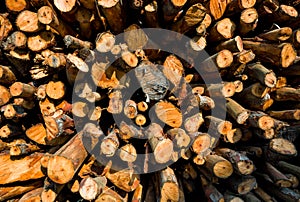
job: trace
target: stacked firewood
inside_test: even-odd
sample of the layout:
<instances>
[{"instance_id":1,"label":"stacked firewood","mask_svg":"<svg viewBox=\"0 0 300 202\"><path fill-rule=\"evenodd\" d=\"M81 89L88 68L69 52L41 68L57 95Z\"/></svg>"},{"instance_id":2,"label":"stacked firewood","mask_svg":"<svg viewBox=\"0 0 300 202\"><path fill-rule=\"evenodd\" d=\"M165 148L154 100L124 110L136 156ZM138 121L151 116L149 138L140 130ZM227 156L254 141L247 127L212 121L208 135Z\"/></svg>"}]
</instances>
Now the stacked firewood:
<instances>
[{"instance_id":1,"label":"stacked firewood","mask_svg":"<svg viewBox=\"0 0 300 202\"><path fill-rule=\"evenodd\" d=\"M300 177L299 149L300 119L300 64L298 56L300 52L300 1L284 0L165 0L161 1L143 0L53 0L5 0L5 4L0 10L0 201L84 201L187 201L286 201L291 202L300 201L299 181ZM157 42L143 28L169 29L168 36L162 35ZM185 38L189 39L184 47L174 46L174 53L161 49L160 45L179 42ZM204 52L210 55L199 60ZM121 34L122 42L117 40Z\"/></svg>"}]
</instances>

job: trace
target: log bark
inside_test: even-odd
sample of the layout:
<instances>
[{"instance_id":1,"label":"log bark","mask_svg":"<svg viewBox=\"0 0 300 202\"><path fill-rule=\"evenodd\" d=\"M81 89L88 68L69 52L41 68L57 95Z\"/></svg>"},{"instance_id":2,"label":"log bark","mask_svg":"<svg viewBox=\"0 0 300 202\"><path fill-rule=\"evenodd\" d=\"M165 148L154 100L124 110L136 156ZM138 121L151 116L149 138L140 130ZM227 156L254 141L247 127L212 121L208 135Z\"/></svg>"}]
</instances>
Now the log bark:
<instances>
[{"instance_id":1,"label":"log bark","mask_svg":"<svg viewBox=\"0 0 300 202\"><path fill-rule=\"evenodd\" d=\"M279 45L263 43L264 42L256 42L243 40L243 44L245 49L252 49L255 54L260 59L265 62L267 62L275 65L281 67L285 68L289 67L293 63L296 58L296 53L294 49L291 44L287 43L282 43Z\"/></svg>"},{"instance_id":2,"label":"log bark","mask_svg":"<svg viewBox=\"0 0 300 202\"><path fill-rule=\"evenodd\" d=\"M218 155L207 155L205 158L205 162L204 166L212 173L219 178L221 178L225 179L231 176L233 172L233 168L231 163L229 161L222 157Z\"/></svg>"}]
</instances>

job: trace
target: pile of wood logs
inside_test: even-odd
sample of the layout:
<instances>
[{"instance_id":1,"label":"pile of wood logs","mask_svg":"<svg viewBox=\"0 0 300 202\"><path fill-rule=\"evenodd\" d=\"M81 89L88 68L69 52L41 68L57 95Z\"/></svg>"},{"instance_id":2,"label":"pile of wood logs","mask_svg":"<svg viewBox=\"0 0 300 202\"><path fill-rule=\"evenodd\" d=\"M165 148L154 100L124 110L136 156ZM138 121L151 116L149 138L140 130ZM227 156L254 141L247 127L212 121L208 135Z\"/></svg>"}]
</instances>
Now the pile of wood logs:
<instances>
[{"instance_id":1,"label":"pile of wood logs","mask_svg":"<svg viewBox=\"0 0 300 202\"><path fill-rule=\"evenodd\" d=\"M5 0L0 9L0 201L102 201L134 202L175 201L243 201L247 202L266 201L300 201L299 181L300 177L299 139L300 131L300 0L233 0L227 1L209 0L40 0ZM176 54L160 49L158 45L181 40L183 35L190 40L185 45L189 51L179 46ZM160 44L152 40L142 28L154 28L174 31L173 35L163 36ZM197 63L198 56L205 52L210 55ZM124 39L122 43L116 39L121 33Z\"/></svg>"}]
</instances>

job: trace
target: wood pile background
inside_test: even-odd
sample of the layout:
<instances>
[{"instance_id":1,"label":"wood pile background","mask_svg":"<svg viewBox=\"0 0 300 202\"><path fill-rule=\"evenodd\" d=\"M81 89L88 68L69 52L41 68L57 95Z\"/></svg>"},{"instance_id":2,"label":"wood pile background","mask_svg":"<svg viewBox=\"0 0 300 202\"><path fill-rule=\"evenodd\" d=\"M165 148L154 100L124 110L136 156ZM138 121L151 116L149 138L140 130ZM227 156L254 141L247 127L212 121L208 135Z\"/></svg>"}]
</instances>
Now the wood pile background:
<instances>
[{"instance_id":1,"label":"wood pile background","mask_svg":"<svg viewBox=\"0 0 300 202\"><path fill-rule=\"evenodd\" d=\"M160 201L243 201L247 202L266 201L282 201L291 202L300 201L299 181L300 177L299 139L300 129L300 0L292 0L123 0L4 0L0 8L0 201L119 201L149 202ZM166 51L142 49L149 42L147 35L139 28L161 28L184 34L191 39L188 45L196 53L206 52L211 56L198 65ZM136 84L125 76L131 70L140 88L126 99L126 90ZM90 81L98 87L95 91L84 78L76 78L77 72L90 72ZM85 119L94 122L83 125L81 130L76 129L74 119ZM125 31L130 31L122 44L116 42L114 37ZM216 66L223 81L214 83L216 74L212 66ZM115 161L109 161L113 157L123 164L120 169L116 169ZM170 166L151 172L153 167L165 164ZM121 115L121 123L115 123L114 117ZM211 114L212 110L220 110L219 114ZM144 155L142 161L138 161L140 153ZM107 54L116 61L108 61ZM95 108L89 108L90 103L95 103ZM199 75L197 68L206 75ZM151 120L150 111L156 117ZM106 159L104 165L98 159ZM205 83L203 77L212 83Z\"/></svg>"}]
</instances>

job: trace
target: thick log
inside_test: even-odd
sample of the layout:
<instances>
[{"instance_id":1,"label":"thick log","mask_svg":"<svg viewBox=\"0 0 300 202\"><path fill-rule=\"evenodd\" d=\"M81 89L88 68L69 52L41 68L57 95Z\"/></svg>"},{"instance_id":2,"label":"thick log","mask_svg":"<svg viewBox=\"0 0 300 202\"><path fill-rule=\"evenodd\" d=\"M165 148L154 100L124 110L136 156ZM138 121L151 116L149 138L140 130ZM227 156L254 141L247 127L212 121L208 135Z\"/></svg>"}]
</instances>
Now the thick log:
<instances>
[{"instance_id":1,"label":"thick log","mask_svg":"<svg viewBox=\"0 0 300 202\"><path fill-rule=\"evenodd\" d=\"M96 199L99 194L101 194L101 193L106 185L107 181L107 180L105 177L101 176L94 178L89 177L85 178L80 182L80 186L79 190L80 196L86 200L92 200Z\"/></svg>"},{"instance_id":2,"label":"thick log","mask_svg":"<svg viewBox=\"0 0 300 202\"><path fill-rule=\"evenodd\" d=\"M231 163L229 161L222 157L218 155L214 154L215 155L207 155L205 158L205 162L204 166L212 173L219 178L221 178L225 179L231 176L233 172L233 168Z\"/></svg>"},{"instance_id":3,"label":"thick log","mask_svg":"<svg viewBox=\"0 0 300 202\"><path fill-rule=\"evenodd\" d=\"M39 187L41 188L37 188L30 191L25 194L21 197L19 201L22 202L30 202L28 201L36 202L41 201L41 194L43 190L43 187Z\"/></svg>"},{"instance_id":4,"label":"thick log","mask_svg":"<svg viewBox=\"0 0 300 202\"><path fill-rule=\"evenodd\" d=\"M19 82L16 82L10 86L10 92L12 96L17 97L28 98L32 98L34 95L36 90L35 87L29 84L27 84Z\"/></svg>"},{"instance_id":5,"label":"thick log","mask_svg":"<svg viewBox=\"0 0 300 202\"><path fill-rule=\"evenodd\" d=\"M268 69L259 63L254 63L256 64L251 64L247 65L247 67L246 71L250 77L252 77L256 79L262 83L264 85L271 88L275 86L277 81L275 73L271 70Z\"/></svg>"},{"instance_id":6,"label":"thick log","mask_svg":"<svg viewBox=\"0 0 300 202\"><path fill-rule=\"evenodd\" d=\"M24 49L26 47L27 43L27 37L23 32L19 31L16 31L11 34L11 35L7 37L6 41L5 41L2 43L3 49L8 51L9 50L14 50L16 48Z\"/></svg>"},{"instance_id":7,"label":"thick log","mask_svg":"<svg viewBox=\"0 0 300 202\"><path fill-rule=\"evenodd\" d=\"M152 28L156 28L160 27L158 17L158 6L157 1L153 1L144 7L145 11L145 22L147 26L147 27Z\"/></svg>"},{"instance_id":8,"label":"thick log","mask_svg":"<svg viewBox=\"0 0 300 202\"><path fill-rule=\"evenodd\" d=\"M237 173L241 175L250 175L255 169L255 167L253 161L248 158L243 152L238 152L231 149L225 148L219 148L215 151L220 154L225 158L229 160L232 164L235 171Z\"/></svg>"},{"instance_id":9,"label":"thick log","mask_svg":"<svg viewBox=\"0 0 300 202\"><path fill-rule=\"evenodd\" d=\"M273 197L271 196L267 193L260 187L258 185L258 187L253 190L253 191L258 197L264 201L276 202L277 200Z\"/></svg>"},{"instance_id":10,"label":"thick log","mask_svg":"<svg viewBox=\"0 0 300 202\"><path fill-rule=\"evenodd\" d=\"M252 111L250 114L249 119L248 117L248 122L250 126L262 129L262 130L266 130L270 129L274 127L274 119L269 116L266 114L260 111Z\"/></svg>"},{"instance_id":11,"label":"thick log","mask_svg":"<svg viewBox=\"0 0 300 202\"><path fill-rule=\"evenodd\" d=\"M236 26L229 18L225 18L217 22L216 23L211 29L209 34L210 34L208 38L210 42L211 41L216 42L221 40L228 39L232 38L235 30Z\"/></svg>"},{"instance_id":12,"label":"thick log","mask_svg":"<svg viewBox=\"0 0 300 202\"><path fill-rule=\"evenodd\" d=\"M160 176L160 201L176 201L180 202L184 201L184 197L183 190L180 189L178 180L177 179L174 172L171 168L167 167L167 168L161 171Z\"/></svg>"},{"instance_id":13,"label":"thick log","mask_svg":"<svg viewBox=\"0 0 300 202\"><path fill-rule=\"evenodd\" d=\"M271 96L277 101L298 101L300 97L300 89L298 89L290 87L284 87L279 89L278 89L274 91L274 96Z\"/></svg>"},{"instance_id":14,"label":"thick log","mask_svg":"<svg viewBox=\"0 0 300 202\"><path fill-rule=\"evenodd\" d=\"M283 120L300 120L300 110L298 109L292 109L294 110L290 110L274 111L268 111L267 113L272 117L276 119Z\"/></svg>"},{"instance_id":15,"label":"thick log","mask_svg":"<svg viewBox=\"0 0 300 202\"><path fill-rule=\"evenodd\" d=\"M44 6L40 8L37 13L39 22L43 24L48 25L55 30L63 37L67 36L65 35L70 35L74 36L76 35L75 33L70 26L65 23L60 19L52 8L48 6Z\"/></svg>"},{"instance_id":16,"label":"thick log","mask_svg":"<svg viewBox=\"0 0 300 202\"><path fill-rule=\"evenodd\" d=\"M202 113L197 113L191 116L186 118L186 120L184 122L184 127L186 131L190 134L196 133L201 125L204 123L204 120L202 116Z\"/></svg>"},{"instance_id":17,"label":"thick log","mask_svg":"<svg viewBox=\"0 0 300 202\"><path fill-rule=\"evenodd\" d=\"M221 43L216 47L216 51L220 51L224 49L226 49L232 52L239 52L243 50L243 44L242 40L240 36L237 36L233 38L228 40Z\"/></svg>"},{"instance_id":18,"label":"thick log","mask_svg":"<svg viewBox=\"0 0 300 202\"><path fill-rule=\"evenodd\" d=\"M266 62L270 63L277 66L285 68L289 67L293 63L296 58L296 53L291 43L282 43L279 45L271 44L260 42L256 42L243 40L243 44L245 49L252 49L256 56L263 61Z\"/></svg>"},{"instance_id":19,"label":"thick log","mask_svg":"<svg viewBox=\"0 0 300 202\"><path fill-rule=\"evenodd\" d=\"M16 22L16 24L19 29L20 30L26 32L36 32L40 31L43 27L42 24L40 24L38 20L38 16L37 13L27 10L23 10L18 16Z\"/></svg>"},{"instance_id":20,"label":"thick log","mask_svg":"<svg viewBox=\"0 0 300 202\"><path fill-rule=\"evenodd\" d=\"M110 157L114 155L119 147L119 143L120 144L115 130L113 130L105 137L104 138L101 143L100 147L101 151L101 153L108 157Z\"/></svg>"}]
</instances>

